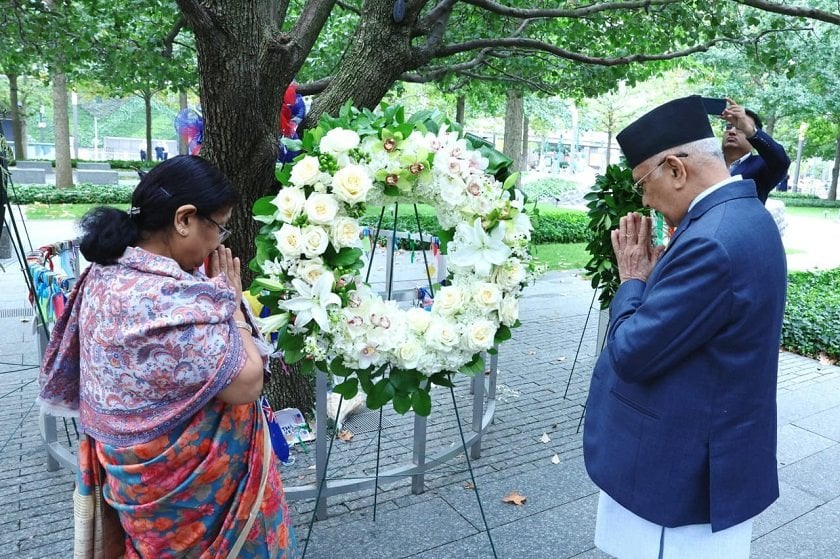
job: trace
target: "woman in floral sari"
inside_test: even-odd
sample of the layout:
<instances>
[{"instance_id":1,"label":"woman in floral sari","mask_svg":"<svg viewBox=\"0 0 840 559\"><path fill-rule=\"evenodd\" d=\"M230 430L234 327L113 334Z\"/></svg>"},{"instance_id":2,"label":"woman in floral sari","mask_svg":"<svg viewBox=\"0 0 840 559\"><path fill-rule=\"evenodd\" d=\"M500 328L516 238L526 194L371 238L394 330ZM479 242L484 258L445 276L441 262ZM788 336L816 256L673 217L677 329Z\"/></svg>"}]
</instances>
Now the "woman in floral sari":
<instances>
[{"instance_id":1,"label":"woman in floral sari","mask_svg":"<svg viewBox=\"0 0 840 559\"><path fill-rule=\"evenodd\" d=\"M126 213L113 208L96 208L83 219L82 253L93 265L82 275L64 313L55 328L42 365L40 401L52 414L78 415L84 435L79 446L80 475L76 495L76 557L115 557L160 559L174 557L219 558L297 558L297 548L263 412L257 401L263 386L266 357L270 350L254 330L252 318L241 301L240 261L222 243L230 233L226 226L238 197L229 181L211 164L196 156L182 156L163 162L143 177L132 197L132 207ZM209 258L206 275L196 270Z\"/></svg>"}]
</instances>

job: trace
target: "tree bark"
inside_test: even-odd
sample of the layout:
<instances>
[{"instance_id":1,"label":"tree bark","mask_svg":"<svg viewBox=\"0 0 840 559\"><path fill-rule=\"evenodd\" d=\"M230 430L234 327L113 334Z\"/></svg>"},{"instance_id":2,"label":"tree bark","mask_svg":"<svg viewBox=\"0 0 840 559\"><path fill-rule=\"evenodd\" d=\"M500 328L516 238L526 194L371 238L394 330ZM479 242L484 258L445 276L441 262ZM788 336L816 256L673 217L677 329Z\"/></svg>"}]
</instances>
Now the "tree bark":
<instances>
[{"instance_id":1,"label":"tree bark","mask_svg":"<svg viewBox=\"0 0 840 559\"><path fill-rule=\"evenodd\" d=\"M187 108L188 106L187 92L182 90L179 93L179 112ZM179 135L178 142L178 154L183 155L188 154L188 146L186 141Z\"/></svg>"},{"instance_id":2,"label":"tree bark","mask_svg":"<svg viewBox=\"0 0 840 559\"><path fill-rule=\"evenodd\" d=\"M14 151L16 160L27 160L26 154L27 148L21 112L18 105L19 101L18 92L18 78L17 74L6 74L9 81L11 113L12 119L12 128L15 140L15 146Z\"/></svg>"},{"instance_id":3,"label":"tree bark","mask_svg":"<svg viewBox=\"0 0 840 559\"><path fill-rule=\"evenodd\" d=\"M466 99L464 95L458 95L456 102L456 120L459 124L464 125L465 123L465 105Z\"/></svg>"},{"instance_id":4,"label":"tree bark","mask_svg":"<svg viewBox=\"0 0 840 559\"><path fill-rule=\"evenodd\" d=\"M144 102L145 124L146 146L147 160L151 160L152 148L152 119L151 108L152 92L148 90L142 90L140 95Z\"/></svg>"},{"instance_id":5,"label":"tree bark","mask_svg":"<svg viewBox=\"0 0 840 559\"><path fill-rule=\"evenodd\" d=\"M293 61L271 52L274 16L270 11L269 2L224 2L217 14L210 14L208 6L186 0L179 0L179 6L194 32L200 71L199 85L204 127L201 155L215 164L235 185L244 201L234 208L230 223L234 233L228 244L243 263L243 286L247 287L253 279L253 273L247 266L254 253L254 241L258 228L251 215L252 202L263 196L276 193L278 186L274 174L278 150L278 122L283 93L293 77ZM314 397L313 380L292 367L289 374L275 373L266 393L273 407L277 409L292 406L306 412L313 407Z\"/></svg>"},{"instance_id":6,"label":"tree bark","mask_svg":"<svg viewBox=\"0 0 840 559\"><path fill-rule=\"evenodd\" d=\"M504 137L503 143L504 145L503 153L513 160L512 172L524 170L522 149L523 145L524 117L523 96L522 92L515 89L509 89L507 93L507 98L505 122Z\"/></svg>"},{"instance_id":7,"label":"tree bark","mask_svg":"<svg viewBox=\"0 0 840 559\"><path fill-rule=\"evenodd\" d=\"M838 176L840 176L840 134L837 135L836 141L836 145L834 162L834 166L832 170L832 177L828 195L828 199L833 201L837 199Z\"/></svg>"},{"instance_id":8,"label":"tree bark","mask_svg":"<svg viewBox=\"0 0 840 559\"><path fill-rule=\"evenodd\" d=\"M55 139L55 154L56 188L67 188L73 186L73 180L71 158L69 121L68 114L68 97L66 77L65 73L53 73L52 78L52 93Z\"/></svg>"},{"instance_id":9,"label":"tree bark","mask_svg":"<svg viewBox=\"0 0 840 559\"><path fill-rule=\"evenodd\" d=\"M341 106L350 98L357 108L375 109L390 88L404 72L419 68L432 58L431 50L421 51L412 49L412 24L426 0L406 0L405 13L402 23L395 23L393 16L394 0L365 0L361 19L365 23L360 26L336 73L327 88L317 97L304 121L304 127L308 128L324 114L336 115Z\"/></svg>"},{"instance_id":10,"label":"tree bark","mask_svg":"<svg viewBox=\"0 0 840 559\"><path fill-rule=\"evenodd\" d=\"M529 119L526 114L523 118L522 147L522 171L526 171L530 169L529 137Z\"/></svg>"}]
</instances>

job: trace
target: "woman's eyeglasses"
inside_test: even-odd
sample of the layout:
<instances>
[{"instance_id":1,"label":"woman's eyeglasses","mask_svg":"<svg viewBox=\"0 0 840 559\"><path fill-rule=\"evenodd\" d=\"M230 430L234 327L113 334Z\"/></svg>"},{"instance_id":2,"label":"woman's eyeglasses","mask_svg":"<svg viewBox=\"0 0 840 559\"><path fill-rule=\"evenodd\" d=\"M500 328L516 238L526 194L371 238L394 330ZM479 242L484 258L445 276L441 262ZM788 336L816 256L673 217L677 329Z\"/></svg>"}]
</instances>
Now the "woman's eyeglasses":
<instances>
[{"instance_id":1,"label":"woman's eyeglasses","mask_svg":"<svg viewBox=\"0 0 840 559\"><path fill-rule=\"evenodd\" d=\"M207 216L201 216L218 227L219 242L222 243L228 238L229 238L231 234L231 230L224 226L220 224L211 218Z\"/></svg>"}]
</instances>

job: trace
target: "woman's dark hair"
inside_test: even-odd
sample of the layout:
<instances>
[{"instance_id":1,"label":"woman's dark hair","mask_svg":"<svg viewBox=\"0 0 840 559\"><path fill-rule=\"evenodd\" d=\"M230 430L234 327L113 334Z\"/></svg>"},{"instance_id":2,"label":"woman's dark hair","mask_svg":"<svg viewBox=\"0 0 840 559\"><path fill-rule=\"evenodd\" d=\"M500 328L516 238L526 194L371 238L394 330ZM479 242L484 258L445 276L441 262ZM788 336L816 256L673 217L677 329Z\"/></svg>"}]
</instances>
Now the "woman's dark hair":
<instances>
[{"instance_id":1,"label":"woman's dark hair","mask_svg":"<svg viewBox=\"0 0 840 559\"><path fill-rule=\"evenodd\" d=\"M198 156L185 155L171 158L159 164L143 176L132 194L131 209L127 212L111 207L97 207L86 214L79 224L84 233L79 249L88 261L103 264L112 264L122 255L127 247L135 246L144 235L172 227L176 210L181 206L191 204L197 208L198 215L208 217L215 212L235 205L240 198L232 184L213 164Z\"/></svg>"}]
</instances>

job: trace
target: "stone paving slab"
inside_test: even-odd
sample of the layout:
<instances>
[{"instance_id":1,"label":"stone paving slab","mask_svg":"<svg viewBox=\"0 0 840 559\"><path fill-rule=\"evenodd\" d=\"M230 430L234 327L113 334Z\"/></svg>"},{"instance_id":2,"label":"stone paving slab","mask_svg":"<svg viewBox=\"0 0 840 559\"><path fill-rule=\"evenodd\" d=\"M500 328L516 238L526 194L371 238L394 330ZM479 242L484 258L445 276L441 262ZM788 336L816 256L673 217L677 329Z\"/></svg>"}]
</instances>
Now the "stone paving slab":
<instances>
[{"instance_id":1,"label":"stone paving slab","mask_svg":"<svg viewBox=\"0 0 840 559\"><path fill-rule=\"evenodd\" d=\"M780 528L753 541L751 559L834 559L840 556L840 510L840 498L836 498Z\"/></svg>"}]
</instances>

